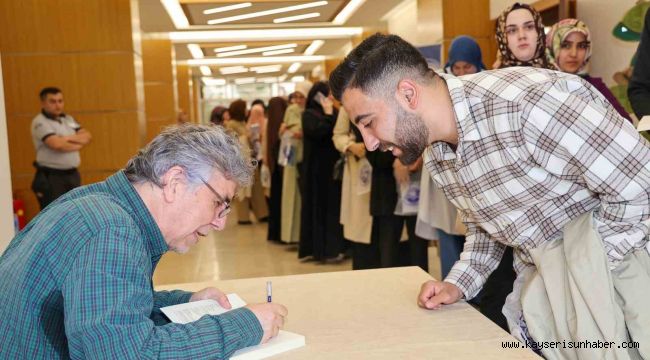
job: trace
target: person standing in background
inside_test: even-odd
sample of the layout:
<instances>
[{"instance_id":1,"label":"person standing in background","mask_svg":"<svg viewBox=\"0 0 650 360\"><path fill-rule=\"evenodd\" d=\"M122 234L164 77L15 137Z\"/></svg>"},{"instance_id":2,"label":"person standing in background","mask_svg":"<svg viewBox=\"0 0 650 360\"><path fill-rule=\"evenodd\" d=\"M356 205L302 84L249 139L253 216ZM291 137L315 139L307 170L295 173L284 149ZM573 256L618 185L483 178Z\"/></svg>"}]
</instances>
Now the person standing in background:
<instances>
[{"instance_id":1,"label":"person standing in background","mask_svg":"<svg viewBox=\"0 0 650 360\"><path fill-rule=\"evenodd\" d=\"M632 77L628 89L629 99L633 109L639 120L644 116L650 115L650 11L647 11L645 17L640 43L636 54L637 58Z\"/></svg>"},{"instance_id":2,"label":"person standing in background","mask_svg":"<svg viewBox=\"0 0 650 360\"><path fill-rule=\"evenodd\" d=\"M291 144L289 160L286 164L280 164L284 167L282 191L282 208L281 241L285 243L298 243L300 238L300 233L301 193L299 185L300 168L303 155L303 149L302 114L305 108L306 101L306 97L313 84L308 81L297 83L292 98L292 103L287 107L280 130L281 143ZM281 152L288 149L285 147L280 150Z\"/></svg>"},{"instance_id":3,"label":"person standing in background","mask_svg":"<svg viewBox=\"0 0 650 360\"><path fill-rule=\"evenodd\" d=\"M282 199L283 167L277 163L280 145L279 130L282 123L287 106L287 102L282 97L274 97L269 100L268 111L268 120L265 135L265 143L264 162L268 167L271 179L269 199L269 208L268 231L267 239L273 241L281 242Z\"/></svg>"},{"instance_id":4,"label":"person standing in background","mask_svg":"<svg viewBox=\"0 0 650 360\"><path fill-rule=\"evenodd\" d=\"M77 169L80 164L80 150L90 143L92 137L90 132L80 126L73 117L64 113L64 99L62 91L55 87L47 87L40 91L41 111L33 120L31 126L31 133L36 152L36 160L34 164L36 171L35 177L32 183L32 188L39 202L41 210L65 193L81 185L80 175Z\"/></svg>"},{"instance_id":5,"label":"person standing in background","mask_svg":"<svg viewBox=\"0 0 650 360\"><path fill-rule=\"evenodd\" d=\"M343 230L340 223L341 191L341 179L333 180L333 166L340 157L332 141L333 130L339 113L334 107L328 84L322 81L314 84L307 96L306 108L302 115L302 122L304 149L301 175L302 187L301 228L298 258L303 259L310 257L317 261L330 262L340 262L343 258Z\"/></svg>"},{"instance_id":6,"label":"person standing in background","mask_svg":"<svg viewBox=\"0 0 650 360\"><path fill-rule=\"evenodd\" d=\"M578 75L595 87L608 100L621 116L632 122L628 113L618 101L601 78L589 76L588 70L592 52L591 45L591 34L589 29L585 23L576 19L563 19L552 26L547 36L546 40L550 63L558 70L569 73Z\"/></svg>"}]
</instances>

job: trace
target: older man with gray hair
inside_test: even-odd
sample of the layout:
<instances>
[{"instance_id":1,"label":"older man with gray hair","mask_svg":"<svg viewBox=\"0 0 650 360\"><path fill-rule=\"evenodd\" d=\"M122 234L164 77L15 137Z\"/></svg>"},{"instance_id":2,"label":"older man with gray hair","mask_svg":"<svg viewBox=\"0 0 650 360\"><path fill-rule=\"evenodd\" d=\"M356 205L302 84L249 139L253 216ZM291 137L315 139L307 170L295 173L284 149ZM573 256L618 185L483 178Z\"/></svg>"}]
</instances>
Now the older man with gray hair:
<instances>
[{"instance_id":1,"label":"older man with gray hair","mask_svg":"<svg viewBox=\"0 0 650 360\"><path fill-rule=\"evenodd\" d=\"M152 274L159 260L168 249L182 253L213 229L220 230L224 228L231 201L238 187L250 184L254 167L237 140L219 127L186 125L168 128L129 161L125 169L117 172L105 181L75 189L55 201L14 238L0 260L0 334L0 358L104 358L108 359L145 358L227 358L238 349L263 342L277 334L288 312L284 306L271 303L255 304L217 316L207 316L188 324L168 324L160 311L161 307L203 299L214 299L227 308L231 308L224 294L213 287L194 293L179 291L160 292L152 290Z\"/></svg>"}]
</instances>

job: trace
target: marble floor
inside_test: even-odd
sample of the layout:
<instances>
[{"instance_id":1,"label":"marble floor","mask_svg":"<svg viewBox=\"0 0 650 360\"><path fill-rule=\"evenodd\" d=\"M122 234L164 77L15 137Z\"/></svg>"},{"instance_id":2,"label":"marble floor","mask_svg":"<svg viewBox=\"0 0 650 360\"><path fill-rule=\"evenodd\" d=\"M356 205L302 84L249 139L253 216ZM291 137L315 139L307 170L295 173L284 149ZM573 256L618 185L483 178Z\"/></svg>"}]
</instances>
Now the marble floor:
<instances>
[{"instance_id":1,"label":"marble floor","mask_svg":"<svg viewBox=\"0 0 650 360\"><path fill-rule=\"evenodd\" d=\"M238 225L232 216L225 230L218 232L213 232L204 238L187 253L182 255L170 252L164 255L157 267L154 276L154 286L215 280L224 280L257 277L351 270L351 260L346 260L339 264L323 264L315 262L300 262L297 258L297 246L280 244L266 240L267 223L260 223L246 226ZM429 266L431 275L435 278L439 278L440 270L439 258L436 247L430 246L429 251Z\"/></svg>"}]
</instances>

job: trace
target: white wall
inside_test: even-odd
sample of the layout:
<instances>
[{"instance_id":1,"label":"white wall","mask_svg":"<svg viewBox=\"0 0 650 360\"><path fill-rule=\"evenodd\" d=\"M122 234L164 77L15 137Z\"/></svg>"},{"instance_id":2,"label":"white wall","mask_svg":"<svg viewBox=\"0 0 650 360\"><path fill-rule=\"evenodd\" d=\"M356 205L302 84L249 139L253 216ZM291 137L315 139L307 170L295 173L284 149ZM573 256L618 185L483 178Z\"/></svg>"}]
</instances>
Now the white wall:
<instances>
[{"instance_id":1,"label":"white wall","mask_svg":"<svg viewBox=\"0 0 650 360\"><path fill-rule=\"evenodd\" d=\"M397 35L414 45L418 46L418 33L417 4L417 0L407 0L388 13L384 18L388 24L388 32L391 34Z\"/></svg>"},{"instance_id":2,"label":"white wall","mask_svg":"<svg viewBox=\"0 0 650 360\"><path fill-rule=\"evenodd\" d=\"M8 144L3 84L1 67L2 68L0 61L0 253L2 253L7 246L14 235L12 194Z\"/></svg>"},{"instance_id":3,"label":"white wall","mask_svg":"<svg viewBox=\"0 0 650 360\"><path fill-rule=\"evenodd\" d=\"M615 84L612 78L613 74L628 67L638 45L638 42L626 42L616 39L612 34L612 30L617 23L621 20L626 11L630 9L637 2L634 0L579 0L577 10L578 18L584 21L590 29L592 34L592 53L590 75L597 77L602 77L605 82L610 86Z\"/></svg>"}]
</instances>

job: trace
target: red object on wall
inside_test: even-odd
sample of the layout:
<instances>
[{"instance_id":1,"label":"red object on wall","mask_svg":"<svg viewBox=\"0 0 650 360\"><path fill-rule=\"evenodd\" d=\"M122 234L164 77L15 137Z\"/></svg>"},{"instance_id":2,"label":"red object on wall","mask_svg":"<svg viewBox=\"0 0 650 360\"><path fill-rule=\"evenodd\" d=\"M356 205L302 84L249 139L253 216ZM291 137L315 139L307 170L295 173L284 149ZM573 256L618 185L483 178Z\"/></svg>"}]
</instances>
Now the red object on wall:
<instances>
[{"instance_id":1,"label":"red object on wall","mask_svg":"<svg viewBox=\"0 0 650 360\"><path fill-rule=\"evenodd\" d=\"M25 227L26 223L24 204L23 200L15 200L17 199L13 200L13 207L14 215L17 217L19 230L21 230Z\"/></svg>"}]
</instances>

